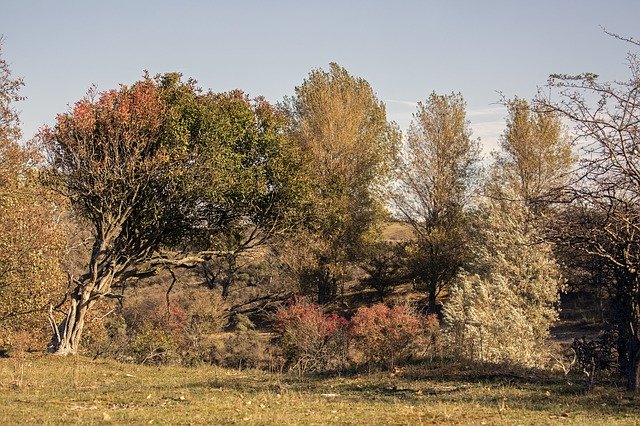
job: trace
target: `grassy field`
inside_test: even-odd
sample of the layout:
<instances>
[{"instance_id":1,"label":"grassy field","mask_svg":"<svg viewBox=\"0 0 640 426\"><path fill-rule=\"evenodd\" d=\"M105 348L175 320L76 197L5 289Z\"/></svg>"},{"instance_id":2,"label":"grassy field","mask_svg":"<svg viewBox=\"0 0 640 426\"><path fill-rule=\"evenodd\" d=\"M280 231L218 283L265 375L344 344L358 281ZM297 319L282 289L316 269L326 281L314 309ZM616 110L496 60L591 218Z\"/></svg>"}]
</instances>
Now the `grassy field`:
<instances>
[{"instance_id":1,"label":"grassy field","mask_svg":"<svg viewBox=\"0 0 640 426\"><path fill-rule=\"evenodd\" d=\"M21 386L16 385L20 379L20 365L12 358L0 359L0 424L114 423L149 424L390 424L640 424L640 402L620 388L598 388L586 393L583 384L571 382L565 377L543 379L505 374L452 373L451 369L436 371L419 366L411 366L396 374L381 373L329 378L304 378L265 372L228 370L216 367L181 368L168 366L158 367L123 364L107 360L93 360L81 357L60 358L42 354L30 354L25 361Z\"/></svg>"}]
</instances>

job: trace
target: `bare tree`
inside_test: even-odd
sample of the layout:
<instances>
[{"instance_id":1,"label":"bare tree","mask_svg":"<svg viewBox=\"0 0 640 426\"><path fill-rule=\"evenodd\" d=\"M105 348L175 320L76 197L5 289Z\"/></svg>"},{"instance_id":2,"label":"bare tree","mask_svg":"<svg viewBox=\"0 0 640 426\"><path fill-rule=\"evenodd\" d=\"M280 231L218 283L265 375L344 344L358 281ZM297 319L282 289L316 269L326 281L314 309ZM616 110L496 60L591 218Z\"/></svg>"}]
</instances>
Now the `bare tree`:
<instances>
[{"instance_id":1,"label":"bare tree","mask_svg":"<svg viewBox=\"0 0 640 426\"><path fill-rule=\"evenodd\" d=\"M640 391L640 268L640 151L638 147L640 143L640 59L633 53L627 57L631 76L627 81L601 82L595 74L567 75L552 75L548 83L557 92L558 102L541 96L538 102L539 107L569 119L574 123L576 140L583 145L582 159L571 193L576 205L570 221L572 234L565 235L576 246L590 254L604 259L612 268L615 281L613 292L613 321L618 333L618 351L621 370L627 375L629 390ZM636 46L640 45L636 40L621 38Z\"/></svg>"}]
</instances>

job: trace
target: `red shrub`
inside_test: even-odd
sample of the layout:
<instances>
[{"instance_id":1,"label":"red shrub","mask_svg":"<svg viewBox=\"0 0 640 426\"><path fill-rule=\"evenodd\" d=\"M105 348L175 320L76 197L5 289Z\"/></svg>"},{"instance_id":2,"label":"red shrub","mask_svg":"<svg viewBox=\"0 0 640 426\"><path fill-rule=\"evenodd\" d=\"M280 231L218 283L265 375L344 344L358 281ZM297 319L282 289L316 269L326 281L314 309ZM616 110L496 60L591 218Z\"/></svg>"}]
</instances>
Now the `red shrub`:
<instances>
[{"instance_id":1,"label":"red shrub","mask_svg":"<svg viewBox=\"0 0 640 426\"><path fill-rule=\"evenodd\" d=\"M406 306L395 306L390 308L383 304L377 304L370 307L360 307L352 319L351 334L357 349L361 351L367 362L386 364L389 368L393 368L397 361L410 355L413 348L421 339L427 322L432 326L434 318L420 316Z\"/></svg>"},{"instance_id":2,"label":"red shrub","mask_svg":"<svg viewBox=\"0 0 640 426\"><path fill-rule=\"evenodd\" d=\"M308 371L320 371L330 368L339 368L343 366L346 359L346 354L348 339L347 332L349 322L344 318L336 314L326 315L317 305L298 299L281 309L277 312L275 330L278 335L278 343L283 351L289 367L303 372Z\"/></svg>"}]
</instances>

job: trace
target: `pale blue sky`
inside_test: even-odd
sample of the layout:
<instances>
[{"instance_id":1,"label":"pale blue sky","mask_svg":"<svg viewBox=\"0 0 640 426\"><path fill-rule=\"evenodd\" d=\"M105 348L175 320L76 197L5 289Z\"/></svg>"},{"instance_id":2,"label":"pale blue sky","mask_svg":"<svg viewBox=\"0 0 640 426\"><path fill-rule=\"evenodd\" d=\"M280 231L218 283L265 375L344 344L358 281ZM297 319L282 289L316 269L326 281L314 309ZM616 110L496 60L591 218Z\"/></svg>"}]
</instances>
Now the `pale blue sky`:
<instances>
[{"instance_id":1,"label":"pale blue sky","mask_svg":"<svg viewBox=\"0 0 640 426\"><path fill-rule=\"evenodd\" d=\"M347 0L303 1L174 1L154 0L70 1L0 0L0 34L5 34L4 53L16 76L24 77L26 85L22 93L29 99L19 105L25 137L30 137L43 124L52 124L56 114L65 111L68 105L81 98L92 83L104 90L136 81L147 68L152 74L175 70L197 79L202 87L220 91L240 88L252 96L263 95L273 103L292 93L312 68L325 67L335 60L353 74L367 79L387 106L388 116L406 129L417 101L425 99L432 90L441 93L460 91L466 99L474 133L488 148L493 147L504 126L504 110L496 105L497 91L530 99L551 73L594 72L609 80L627 78L625 59L629 46L604 35L600 27L628 36L639 37L640 0L587 0L351 1Z\"/></svg>"}]
</instances>

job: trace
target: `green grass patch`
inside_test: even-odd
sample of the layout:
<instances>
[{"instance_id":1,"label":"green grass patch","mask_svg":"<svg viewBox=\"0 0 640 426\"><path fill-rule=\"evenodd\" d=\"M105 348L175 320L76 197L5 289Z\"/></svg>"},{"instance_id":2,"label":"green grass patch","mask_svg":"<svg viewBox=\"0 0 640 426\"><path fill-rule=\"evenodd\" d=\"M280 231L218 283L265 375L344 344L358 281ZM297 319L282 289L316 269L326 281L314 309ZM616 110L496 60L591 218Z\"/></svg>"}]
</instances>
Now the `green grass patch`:
<instances>
[{"instance_id":1,"label":"green grass patch","mask_svg":"<svg viewBox=\"0 0 640 426\"><path fill-rule=\"evenodd\" d=\"M79 357L62 358L44 354L30 354L25 361L22 385L16 386L20 371L15 358L0 359L0 424L112 423L117 424L302 424L533 424L636 424L640 422L640 402L621 388L604 387L585 392L583 384L570 382L564 377L539 379L496 374L438 372L419 366L408 367L396 374L381 373L325 378L301 378L290 375L247 370L239 371L210 366L194 368L141 366Z\"/></svg>"}]
</instances>

